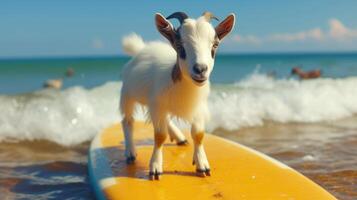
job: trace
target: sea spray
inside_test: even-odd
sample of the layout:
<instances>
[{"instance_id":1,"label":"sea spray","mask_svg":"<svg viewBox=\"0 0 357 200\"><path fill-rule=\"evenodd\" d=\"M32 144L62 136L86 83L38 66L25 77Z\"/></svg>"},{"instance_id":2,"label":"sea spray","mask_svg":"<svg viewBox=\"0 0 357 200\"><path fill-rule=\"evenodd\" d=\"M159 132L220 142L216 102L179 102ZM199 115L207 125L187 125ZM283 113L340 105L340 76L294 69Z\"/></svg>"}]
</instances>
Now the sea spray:
<instances>
[{"instance_id":1,"label":"sea spray","mask_svg":"<svg viewBox=\"0 0 357 200\"><path fill-rule=\"evenodd\" d=\"M215 128L222 127L229 130L236 129L241 127L263 125L265 120L274 121L282 123L293 122L314 122L335 120L345 117L351 116L357 112L357 77L353 77L340 79L331 79L329 78L301 81L290 79L280 79L278 80L268 76L259 74L254 74L248 78L236 83L232 86L224 88L214 89L210 97L210 108L213 119L209 126L211 130Z\"/></svg>"},{"instance_id":2,"label":"sea spray","mask_svg":"<svg viewBox=\"0 0 357 200\"><path fill-rule=\"evenodd\" d=\"M266 120L282 123L295 122L309 122L330 121L354 115L357 111L357 77L334 79L327 78L304 81L289 79L277 79L261 74L256 73L234 84L227 84L213 85L211 94L209 98L209 106L212 120L207 124L208 131L220 128L231 130L249 126L262 126ZM109 82L104 85L89 89L77 86L60 91L56 90L42 90L20 95L0 95L0 141L12 139L19 140L34 140L45 139L66 146L72 146L92 139L97 132L115 122L119 122L121 118L118 107L121 82ZM138 108L136 116L140 121L144 119L145 112Z\"/></svg>"},{"instance_id":3,"label":"sea spray","mask_svg":"<svg viewBox=\"0 0 357 200\"><path fill-rule=\"evenodd\" d=\"M42 90L31 93L13 96L0 96L0 128L0 140L8 139L31 140L42 139L49 140L65 146L69 146L81 143L90 140L96 133L106 126L119 120L118 106L119 90L122 83L112 83L112 82L89 90L82 87L73 87L62 91L54 90Z\"/></svg>"}]
</instances>

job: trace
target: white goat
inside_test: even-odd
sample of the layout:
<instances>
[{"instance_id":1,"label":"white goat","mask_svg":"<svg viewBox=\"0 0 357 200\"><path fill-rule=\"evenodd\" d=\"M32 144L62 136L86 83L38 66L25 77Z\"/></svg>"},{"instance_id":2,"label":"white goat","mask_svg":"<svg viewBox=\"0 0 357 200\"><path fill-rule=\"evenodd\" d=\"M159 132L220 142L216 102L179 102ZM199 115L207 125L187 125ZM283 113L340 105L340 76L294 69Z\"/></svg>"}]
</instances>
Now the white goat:
<instances>
[{"instance_id":1,"label":"white goat","mask_svg":"<svg viewBox=\"0 0 357 200\"><path fill-rule=\"evenodd\" d=\"M135 147L133 141L133 111L136 103L147 106L149 115L154 127L154 148L149 167L149 178L158 180L163 171L162 166L162 147L167 135L179 145L187 144L187 140L181 132L169 119L173 117L184 119L192 124L191 133L194 143L194 152L193 159L198 175L203 176L210 175L210 167L202 143L204 135L204 125L208 117L207 100L210 90L209 77L213 67L216 50L220 41L234 28L235 15L231 14L215 28L209 23L212 18L217 19L211 13L206 12L196 20L189 18L184 12L176 12L165 19L161 14L157 13L155 19L157 29L169 41L171 45L161 42L144 43L140 37L134 34L123 39L124 50L130 55L135 56L126 65L123 70L123 84L121 92L120 107L123 117L122 124L125 137L125 153L128 164L133 163L136 157ZM176 30L167 19L177 18L181 24Z\"/></svg>"}]
</instances>

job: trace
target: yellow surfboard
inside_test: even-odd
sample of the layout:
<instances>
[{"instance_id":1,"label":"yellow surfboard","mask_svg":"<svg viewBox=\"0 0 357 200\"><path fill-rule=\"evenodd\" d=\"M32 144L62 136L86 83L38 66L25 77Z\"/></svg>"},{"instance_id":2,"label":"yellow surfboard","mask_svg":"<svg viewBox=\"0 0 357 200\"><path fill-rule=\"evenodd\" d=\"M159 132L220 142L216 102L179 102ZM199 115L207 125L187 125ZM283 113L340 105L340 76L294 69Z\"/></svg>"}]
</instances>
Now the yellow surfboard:
<instances>
[{"instance_id":1,"label":"yellow surfboard","mask_svg":"<svg viewBox=\"0 0 357 200\"><path fill-rule=\"evenodd\" d=\"M159 181L150 181L148 175L148 168L153 146L153 129L151 125L136 121L134 128L134 136L137 149L137 159L135 164L127 166L124 151L123 133L120 125L113 125L96 136L92 142L89 154L89 173L92 185L98 199L139 200L143 199L148 200L154 199L165 200L204 200L208 199L257 200L281 200L328 200L336 198L315 183L289 167L263 154L244 146L216 136L206 134L204 141L205 148L211 167L211 177L196 177L195 168L192 164L193 149L192 143L186 146L178 146L167 141L164 147L164 173ZM190 138L187 132L186 137Z\"/></svg>"}]
</instances>

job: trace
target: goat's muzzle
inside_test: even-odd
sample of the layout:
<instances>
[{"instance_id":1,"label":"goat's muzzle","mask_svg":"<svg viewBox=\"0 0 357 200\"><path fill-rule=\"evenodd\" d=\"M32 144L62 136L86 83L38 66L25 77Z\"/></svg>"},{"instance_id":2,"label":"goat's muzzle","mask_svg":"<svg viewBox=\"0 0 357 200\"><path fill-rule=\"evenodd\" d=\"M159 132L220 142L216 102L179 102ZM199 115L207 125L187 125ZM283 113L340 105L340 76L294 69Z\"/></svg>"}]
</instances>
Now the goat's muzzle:
<instances>
[{"instance_id":1,"label":"goat's muzzle","mask_svg":"<svg viewBox=\"0 0 357 200\"><path fill-rule=\"evenodd\" d=\"M206 80L207 80L206 73L208 68L207 65L201 64L195 64L193 67L193 68L192 72L191 77L195 83L199 85L203 85Z\"/></svg>"}]
</instances>

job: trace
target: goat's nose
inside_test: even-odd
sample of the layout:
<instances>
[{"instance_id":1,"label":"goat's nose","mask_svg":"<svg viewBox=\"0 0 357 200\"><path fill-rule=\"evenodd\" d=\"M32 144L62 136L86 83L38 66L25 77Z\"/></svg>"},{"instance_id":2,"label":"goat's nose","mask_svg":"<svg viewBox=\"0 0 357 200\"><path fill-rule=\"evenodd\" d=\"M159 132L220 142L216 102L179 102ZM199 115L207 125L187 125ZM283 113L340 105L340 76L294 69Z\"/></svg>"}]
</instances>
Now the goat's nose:
<instances>
[{"instance_id":1,"label":"goat's nose","mask_svg":"<svg viewBox=\"0 0 357 200\"><path fill-rule=\"evenodd\" d=\"M208 69L207 65L203 64L196 64L193 66L193 70L195 74L204 74L207 70Z\"/></svg>"}]
</instances>

